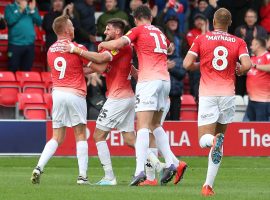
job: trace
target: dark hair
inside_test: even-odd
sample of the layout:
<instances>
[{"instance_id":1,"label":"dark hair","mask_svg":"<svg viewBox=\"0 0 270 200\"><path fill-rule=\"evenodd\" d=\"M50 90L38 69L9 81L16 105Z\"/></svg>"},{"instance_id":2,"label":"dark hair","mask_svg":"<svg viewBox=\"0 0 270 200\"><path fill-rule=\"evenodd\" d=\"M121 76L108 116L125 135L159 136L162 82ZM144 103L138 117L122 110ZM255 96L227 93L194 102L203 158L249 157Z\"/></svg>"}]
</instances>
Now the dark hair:
<instances>
[{"instance_id":1,"label":"dark hair","mask_svg":"<svg viewBox=\"0 0 270 200\"><path fill-rule=\"evenodd\" d=\"M198 0L198 4L203 1L203 2L207 2L205 3L209 4L208 0Z\"/></svg>"},{"instance_id":2,"label":"dark hair","mask_svg":"<svg viewBox=\"0 0 270 200\"><path fill-rule=\"evenodd\" d=\"M258 14L254 9L250 8L246 11L245 15L249 12L251 12L255 14L256 18L258 18Z\"/></svg>"},{"instance_id":3,"label":"dark hair","mask_svg":"<svg viewBox=\"0 0 270 200\"><path fill-rule=\"evenodd\" d=\"M259 37L255 37L254 39L258 42L261 47L266 48L266 42L265 38Z\"/></svg>"},{"instance_id":4,"label":"dark hair","mask_svg":"<svg viewBox=\"0 0 270 200\"><path fill-rule=\"evenodd\" d=\"M113 18L107 21L107 25L110 24L115 28L117 28L121 30L122 34L124 33L125 27L125 23L122 19L118 18Z\"/></svg>"},{"instance_id":5,"label":"dark hair","mask_svg":"<svg viewBox=\"0 0 270 200\"><path fill-rule=\"evenodd\" d=\"M142 5L140 6L134 10L133 14L134 18L139 19L137 20L145 19L150 20L152 16L151 13L151 11L149 7L145 5Z\"/></svg>"}]
</instances>

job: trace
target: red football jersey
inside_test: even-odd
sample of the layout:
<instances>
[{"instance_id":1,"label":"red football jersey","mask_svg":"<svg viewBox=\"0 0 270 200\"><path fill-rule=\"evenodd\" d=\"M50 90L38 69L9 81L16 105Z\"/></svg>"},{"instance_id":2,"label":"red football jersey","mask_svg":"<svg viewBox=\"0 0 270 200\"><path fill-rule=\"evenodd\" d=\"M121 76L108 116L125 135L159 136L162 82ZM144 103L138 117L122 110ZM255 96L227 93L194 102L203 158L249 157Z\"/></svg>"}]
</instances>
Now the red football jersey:
<instances>
[{"instance_id":1,"label":"red football jersey","mask_svg":"<svg viewBox=\"0 0 270 200\"><path fill-rule=\"evenodd\" d=\"M198 36L202 34L202 31L200 29L194 28L195 29L191 29L187 34L186 37L189 47L191 46L193 42L196 38Z\"/></svg>"},{"instance_id":2,"label":"red football jersey","mask_svg":"<svg viewBox=\"0 0 270 200\"><path fill-rule=\"evenodd\" d=\"M107 68L105 72L106 78L106 82L107 90L106 95L107 97L116 99L133 97L134 95L131 85L131 81L130 83L131 78L130 73L131 71L132 49L129 45L117 50L108 51L110 50L104 50L104 52L108 52L111 57L111 61L108 64Z\"/></svg>"},{"instance_id":3,"label":"red football jersey","mask_svg":"<svg viewBox=\"0 0 270 200\"><path fill-rule=\"evenodd\" d=\"M249 97L252 101L263 102L270 102L270 73L268 72L262 71L255 68L251 68L247 74L247 89ZM264 55L251 57L252 63L260 65L269 65L270 63L270 53L265 51Z\"/></svg>"},{"instance_id":4,"label":"red football jersey","mask_svg":"<svg viewBox=\"0 0 270 200\"><path fill-rule=\"evenodd\" d=\"M75 54L66 53L62 53L64 43L62 42L70 42L67 40L58 40L50 47L47 53L47 57L49 68L50 66L52 77L53 87L61 87L65 88L70 89L83 96L86 96L86 84L83 70L83 66L89 62L89 61L86 60ZM79 47L87 51L87 49L83 46L73 42L74 45Z\"/></svg>"},{"instance_id":5,"label":"red football jersey","mask_svg":"<svg viewBox=\"0 0 270 200\"><path fill-rule=\"evenodd\" d=\"M158 28L154 26L149 24L150 25L143 25L133 28L124 36L129 42L134 44L135 49L137 53L139 65L138 76L138 82L148 81L153 80L168 80L170 79L167 67L167 49L170 43L166 37Z\"/></svg>"},{"instance_id":6,"label":"red football jersey","mask_svg":"<svg viewBox=\"0 0 270 200\"><path fill-rule=\"evenodd\" d=\"M189 51L188 52L200 57L200 67L201 75L199 91L199 96L233 96L235 93L235 74L236 62L243 56L249 56L246 44L243 40L237 37L222 31L214 31L198 36L194 41Z\"/></svg>"}]
</instances>

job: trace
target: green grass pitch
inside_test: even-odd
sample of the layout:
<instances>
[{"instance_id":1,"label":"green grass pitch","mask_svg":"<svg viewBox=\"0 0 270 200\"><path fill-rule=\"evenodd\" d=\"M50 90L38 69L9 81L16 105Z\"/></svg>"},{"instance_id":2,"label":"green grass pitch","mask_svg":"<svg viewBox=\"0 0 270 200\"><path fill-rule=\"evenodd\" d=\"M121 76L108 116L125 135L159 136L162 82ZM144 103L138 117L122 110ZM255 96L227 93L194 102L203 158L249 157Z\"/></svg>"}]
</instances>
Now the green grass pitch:
<instances>
[{"instance_id":1,"label":"green grass pitch","mask_svg":"<svg viewBox=\"0 0 270 200\"><path fill-rule=\"evenodd\" d=\"M183 158L189 165L188 169L182 182L176 186L171 183L166 186L146 187L129 187L128 185L135 168L135 158L119 157L112 158L114 171L118 182L118 186L80 186L76 185L76 180L78 173L76 158L68 158L56 157L51 160L45 169L45 173L41 176L41 185L32 185L30 178L33 168L38 161L38 157L0 157L0 200L85 200L89 199L98 200L160 200L173 200L206 199L200 195L201 187L205 179L207 163L207 157L185 157ZM259 200L261 199L270 200L270 157L255 158L231 157L224 157L214 187L216 195L209 199L234 200ZM103 175L103 171L98 159L90 157L89 162L89 169L88 173L90 182L95 184Z\"/></svg>"}]
</instances>

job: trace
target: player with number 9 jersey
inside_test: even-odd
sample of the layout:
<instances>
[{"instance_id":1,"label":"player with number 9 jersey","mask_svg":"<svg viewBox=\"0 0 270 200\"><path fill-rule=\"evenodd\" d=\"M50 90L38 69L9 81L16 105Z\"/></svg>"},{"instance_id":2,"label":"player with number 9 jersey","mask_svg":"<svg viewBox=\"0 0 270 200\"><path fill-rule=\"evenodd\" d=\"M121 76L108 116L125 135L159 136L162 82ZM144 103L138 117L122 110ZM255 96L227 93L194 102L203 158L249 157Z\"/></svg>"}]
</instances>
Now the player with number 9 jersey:
<instances>
[{"instance_id":1,"label":"player with number 9 jersey","mask_svg":"<svg viewBox=\"0 0 270 200\"><path fill-rule=\"evenodd\" d=\"M67 53L62 53L64 45L71 41L64 39L63 40L59 40L54 43L49 49L47 53L48 63L51 70L53 86L54 89L59 89L67 91L74 93L79 96L86 97L86 84L83 70L83 66L90 62L85 59L76 55ZM74 42L73 43L74 45L79 47L85 50L87 50L85 47Z\"/></svg>"},{"instance_id":2,"label":"player with number 9 jersey","mask_svg":"<svg viewBox=\"0 0 270 200\"><path fill-rule=\"evenodd\" d=\"M246 44L243 40L226 32L216 30L199 36L194 40L189 52L190 53L200 57L200 67L201 75L199 91L199 96L233 96L235 92L235 88L234 84L235 80L235 75L236 63L242 56L249 55Z\"/></svg>"}]
</instances>

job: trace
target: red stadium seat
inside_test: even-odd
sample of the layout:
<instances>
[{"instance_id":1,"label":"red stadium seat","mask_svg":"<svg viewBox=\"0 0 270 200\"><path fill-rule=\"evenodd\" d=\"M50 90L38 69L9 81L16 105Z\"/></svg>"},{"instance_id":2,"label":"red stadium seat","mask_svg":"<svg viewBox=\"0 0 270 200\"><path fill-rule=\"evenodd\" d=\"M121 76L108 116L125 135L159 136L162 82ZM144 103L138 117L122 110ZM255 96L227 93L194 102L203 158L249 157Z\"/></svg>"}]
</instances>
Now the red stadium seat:
<instances>
[{"instance_id":1,"label":"red stadium seat","mask_svg":"<svg viewBox=\"0 0 270 200\"><path fill-rule=\"evenodd\" d=\"M22 88L22 92L25 93L37 93L42 94L46 92L46 87L44 81L43 83L39 72L27 72L17 71L16 73L16 77Z\"/></svg>"},{"instance_id":2,"label":"red stadium seat","mask_svg":"<svg viewBox=\"0 0 270 200\"><path fill-rule=\"evenodd\" d=\"M21 110L25 119L48 119L48 109L46 103L44 103L43 96L37 93L38 94L28 93L20 93L19 95L18 93L18 98L17 117L18 119L19 113Z\"/></svg>"},{"instance_id":3,"label":"red stadium seat","mask_svg":"<svg viewBox=\"0 0 270 200\"><path fill-rule=\"evenodd\" d=\"M44 82L48 92L51 93L52 87L52 83L51 72L41 72L41 77L43 82Z\"/></svg>"},{"instance_id":4,"label":"red stadium seat","mask_svg":"<svg viewBox=\"0 0 270 200\"><path fill-rule=\"evenodd\" d=\"M0 105L6 106L9 107L9 106L14 107L17 101L17 95L20 91L20 87L18 82L16 80L15 76L13 72L0 72Z\"/></svg>"},{"instance_id":5,"label":"red stadium seat","mask_svg":"<svg viewBox=\"0 0 270 200\"><path fill-rule=\"evenodd\" d=\"M51 115L52 108L53 102L52 98L52 94L48 93L45 93L44 95L43 93L44 101L46 104L50 114Z\"/></svg>"},{"instance_id":6,"label":"red stadium seat","mask_svg":"<svg viewBox=\"0 0 270 200\"><path fill-rule=\"evenodd\" d=\"M198 111L196 102L195 101L193 96L188 94L183 94L181 98L182 99L181 103L180 116L180 120L183 121L192 121L197 120L197 115Z\"/></svg>"}]
</instances>

